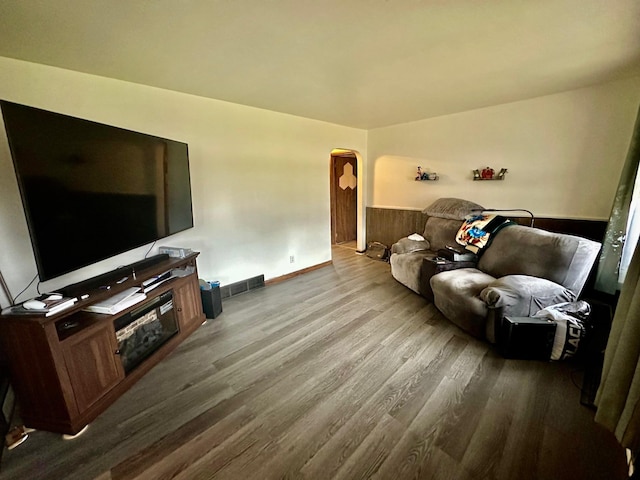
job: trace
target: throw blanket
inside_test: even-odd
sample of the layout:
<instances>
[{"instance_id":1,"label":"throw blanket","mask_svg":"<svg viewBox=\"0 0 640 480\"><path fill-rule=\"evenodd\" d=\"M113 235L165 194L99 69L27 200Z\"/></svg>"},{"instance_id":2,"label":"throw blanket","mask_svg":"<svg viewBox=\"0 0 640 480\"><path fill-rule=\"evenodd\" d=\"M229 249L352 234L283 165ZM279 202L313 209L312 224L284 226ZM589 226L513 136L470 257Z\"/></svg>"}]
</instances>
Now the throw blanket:
<instances>
[{"instance_id":1,"label":"throw blanket","mask_svg":"<svg viewBox=\"0 0 640 480\"><path fill-rule=\"evenodd\" d=\"M493 236L497 234L504 227L515 224L516 223L499 215L491 214L482 214L478 215L468 215L456 235L456 242L464 246L468 250L476 254L480 251L488 246Z\"/></svg>"},{"instance_id":2,"label":"throw blanket","mask_svg":"<svg viewBox=\"0 0 640 480\"><path fill-rule=\"evenodd\" d=\"M591 306L583 300L573 302L567 302L561 303L544 308L533 315L532 317L545 318L556 323L556 329L551 356L551 360L564 360L573 356L577 353L581 340L585 338L587 324L591 310Z\"/></svg>"}]
</instances>

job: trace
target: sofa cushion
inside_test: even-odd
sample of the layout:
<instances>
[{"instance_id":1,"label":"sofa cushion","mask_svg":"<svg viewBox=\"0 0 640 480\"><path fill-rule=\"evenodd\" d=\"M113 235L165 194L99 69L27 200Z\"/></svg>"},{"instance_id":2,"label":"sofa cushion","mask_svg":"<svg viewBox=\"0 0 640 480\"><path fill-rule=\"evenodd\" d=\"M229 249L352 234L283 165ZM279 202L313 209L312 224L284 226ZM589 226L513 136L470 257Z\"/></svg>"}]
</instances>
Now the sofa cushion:
<instances>
[{"instance_id":1,"label":"sofa cushion","mask_svg":"<svg viewBox=\"0 0 640 480\"><path fill-rule=\"evenodd\" d=\"M423 237L430 243L430 250L435 252L440 249L444 249L446 245L456 246L456 235L462 224L462 220L455 220L436 217L429 217L426 222Z\"/></svg>"},{"instance_id":2,"label":"sofa cushion","mask_svg":"<svg viewBox=\"0 0 640 480\"><path fill-rule=\"evenodd\" d=\"M495 344L499 336L500 327L505 316L520 317L532 316L542 309L552 305L575 300L575 294L563 286L549 280L525 275L509 275L498 279L487 286L480 294L480 298L487 304L489 311L486 327L486 339Z\"/></svg>"},{"instance_id":3,"label":"sofa cushion","mask_svg":"<svg viewBox=\"0 0 640 480\"><path fill-rule=\"evenodd\" d=\"M473 202L456 198L440 198L424 209L422 212L430 217L435 217L462 221L468 215L482 211L485 208Z\"/></svg>"},{"instance_id":4,"label":"sofa cushion","mask_svg":"<svg viewBox=\"0 0 640 480\"><path fill-rule=\"evenodd\" d=\"M480 294L487 286L495 281L494 277L474 268L465 268L438 273L431 278L430 284L434 294L434 303L440 312L448 319L477 338L485 338L485 327L488 310L484 301L480 298Z\"/></svg>"},{"instance_id":5,"label":"sofa cushion","mask_svg":"<svg viewBox=\"0 0 640 480\"><path fill-rule=\"evenodd\" d=\"M491 308L503 308L505 315L520 317L532 316L542 309L555 304L569 302L575 300L574 294L563 286L549 280L525 275L509 275L497 279L486 287L480 294L480 298Z\"/></svg>"},{"instance_id":6,"label":"sofa cushion","mask_svg":"<svg viewBox=\"0 0 640 480\"><path fill-rule=\"evenodd\" d=\"M547 279L559 284L573 291L576 295L580 293L599 250L600 244L586 239L569 235L554 233L535 228L515 225L504 229L494 236L492 243L485 251L478 263L479 269L495 277L502 277L508 275L527 275Z\"/></svg>"}]
</instances>

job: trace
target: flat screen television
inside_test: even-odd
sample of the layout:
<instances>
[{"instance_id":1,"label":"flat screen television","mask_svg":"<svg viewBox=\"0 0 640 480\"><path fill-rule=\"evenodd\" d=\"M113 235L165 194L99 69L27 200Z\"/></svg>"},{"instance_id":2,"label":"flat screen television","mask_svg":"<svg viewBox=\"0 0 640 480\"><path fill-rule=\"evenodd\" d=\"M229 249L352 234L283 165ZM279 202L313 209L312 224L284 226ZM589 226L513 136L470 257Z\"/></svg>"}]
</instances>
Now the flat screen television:
<instances>
[{"instance_id":1,"label":"flat screen television","mask_svg":"<svg viewBox=\"0 0 640 480\"><path fill-rule=\"evenodd\" d=\"M188 144L0 100L1 108L40 279L45 281L187 229L193 226L188 150Z\"/></svg>"}]
</instances>

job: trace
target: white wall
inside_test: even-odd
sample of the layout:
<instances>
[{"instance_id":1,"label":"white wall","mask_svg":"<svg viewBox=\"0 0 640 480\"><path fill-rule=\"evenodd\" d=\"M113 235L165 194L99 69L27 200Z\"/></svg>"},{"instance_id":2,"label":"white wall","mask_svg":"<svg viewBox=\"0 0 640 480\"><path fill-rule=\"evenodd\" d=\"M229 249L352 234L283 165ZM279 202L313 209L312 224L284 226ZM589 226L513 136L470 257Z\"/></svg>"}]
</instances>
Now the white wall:
<instances>
[{"instance_id":1,"label":"white wall","mask_svg":"<svg viewBox=\"0 0 640 480\"><path fill-rule=\"evenodd\" d=\"M329 176L330 153L333 148L355 149L366 159L366 131L331 124L268 111L0 57L0 98L7 100L189 143L195 228L160 241L159 245L188 247L201 252L198 262L200 277L220 280L223 285L262 274L269 279L331 260ZM0 269L15 296L37 273L5 133L0 121L0 239ZM149 245L42 284L41 291L48 291L141 259ZM32 287L22 299L36 295ZM295 264L289 264L289 255L295 255ZM6 301L0 293L0 303L6 306ZM68 236L74 232L59 232Z\"/></svg>"},{"instance_id":2,"label":"white wall","mask_svg":"<svg viewBox=\"0 0 640 480\"><path fill-rule=\"evenodd\" d=\"M568 92L368 131L368 191L367 206L422 209L439 197L458 197L475 201L488 208L525 208L533 211L536 216L595 219L608 219L619 176L628 148L640 100L640 77ZM472 170L490 166L497 171L504 167L509 169L504 181L472 182ZM441 175L437 182L415 182L417 165Z\"/></svg>"}]
</instances>

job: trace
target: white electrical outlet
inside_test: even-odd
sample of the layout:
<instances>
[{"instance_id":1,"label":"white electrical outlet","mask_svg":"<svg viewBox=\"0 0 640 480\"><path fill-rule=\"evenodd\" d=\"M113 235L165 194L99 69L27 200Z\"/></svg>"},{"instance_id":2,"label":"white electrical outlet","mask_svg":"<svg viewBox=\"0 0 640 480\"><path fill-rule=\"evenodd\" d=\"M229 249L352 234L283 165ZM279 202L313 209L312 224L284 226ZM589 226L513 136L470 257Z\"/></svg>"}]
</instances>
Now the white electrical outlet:
<instances>
[{"instance_id":1,"label":"white electrical outlet","mask_svg":"<svg viewBox=\"0 0 640 480\"><path fill-rule=\"evenodd\" d=\"M295 258L294 255L290 255L289 259L290 261L290 263L294 263L295 262Z\"/></svg>"}]
</instances>

